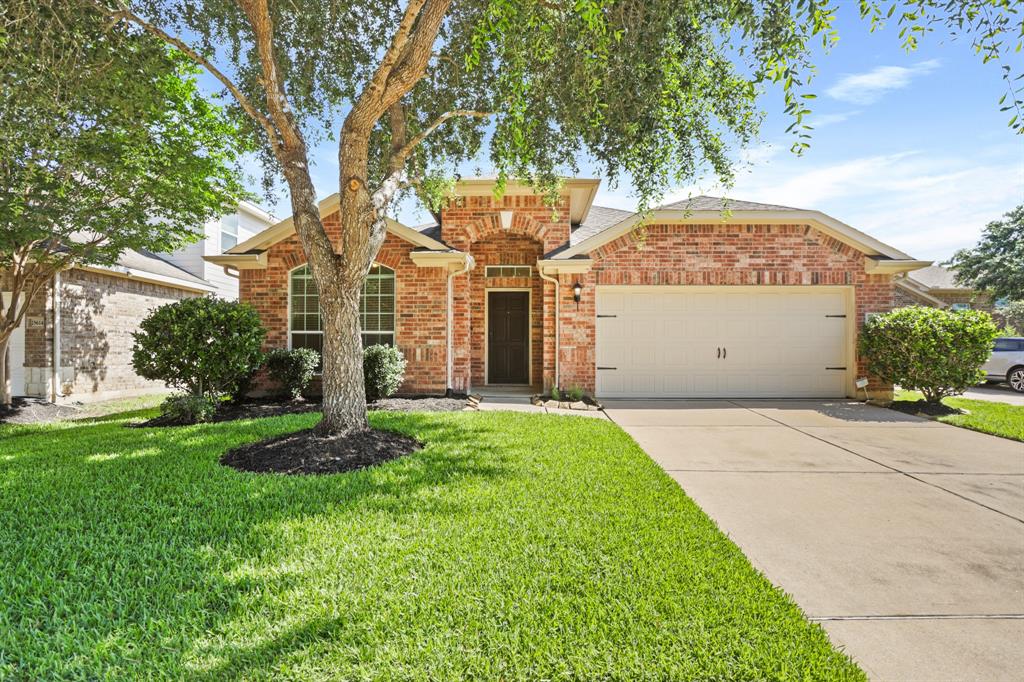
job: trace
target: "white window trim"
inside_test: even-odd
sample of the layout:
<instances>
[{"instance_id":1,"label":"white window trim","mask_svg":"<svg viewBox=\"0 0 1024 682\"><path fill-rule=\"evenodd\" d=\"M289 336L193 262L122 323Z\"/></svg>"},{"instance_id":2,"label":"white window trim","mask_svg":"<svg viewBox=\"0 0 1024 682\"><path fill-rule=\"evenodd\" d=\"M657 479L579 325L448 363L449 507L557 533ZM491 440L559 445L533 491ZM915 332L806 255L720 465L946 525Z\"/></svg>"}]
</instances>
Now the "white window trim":
<instances>
[{"instance_id":1,"label":"white window trim","mask_svg":"<svg viewBox=\"0 0 1024 682\"><path fill-rule=\"evenodd\" d=\"M234 247L240 242L240 216L236 213L222 216L219 221L219 244L221 252L225 252ZM224 243L224 239L225 235L232 236L236 242L232 245L225 248ZM225 219L231 217L235 218L232 232L225 223Z\"/></svg>"},{"instance_id":2,"label":"white window trim","mask_svg":"<svg viewBox=\"0 0 1024 682\"><path fill-rule=\"evenodd\" d=\"M286 348L291 351L293 347L292 341L293 333L310 334L319 334L323 337L322 320L320 325L321 329L317 331L304 331L294 332L292 325L292 315L293 277L296 271L308 266L308 263L303 263L288 271L288 277L286 315L287 319ZM395 290L393 294L395 303L393 315L393 330L389 331L374 331L368 332L361 329L361 336L367 334L383 335L389 333L392 337L392 342L397 348L397 308L398 304L397 279L397 272L388 266L375 262L371 267L383 267L390 271L395 280ZM362 317L362 311L359 316Z\"/></svg>"}]
</instances>

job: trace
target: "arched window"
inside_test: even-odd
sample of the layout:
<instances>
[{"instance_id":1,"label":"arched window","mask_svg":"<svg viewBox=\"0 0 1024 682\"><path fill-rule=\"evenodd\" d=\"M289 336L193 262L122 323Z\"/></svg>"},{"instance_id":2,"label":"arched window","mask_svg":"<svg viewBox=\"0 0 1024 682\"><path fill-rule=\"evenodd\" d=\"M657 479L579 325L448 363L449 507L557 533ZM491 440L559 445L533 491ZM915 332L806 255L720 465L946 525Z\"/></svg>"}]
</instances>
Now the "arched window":
<instances>
[{"instance_id":1,"label":"arched window","mask_svg":"<svg viewBox=\"0 0 1024 682\"><path fill-rule=\"evenodd\" d=\"M363 347L375 344L395 345L395 275L393 270L381 265L373 265L364 281L360 304ZM323 345L323 333L319 308L319 295L308 264L291 271L289 279L289 339L291 348L311 348L322 353Z\"/></svg>"}]
</instances>

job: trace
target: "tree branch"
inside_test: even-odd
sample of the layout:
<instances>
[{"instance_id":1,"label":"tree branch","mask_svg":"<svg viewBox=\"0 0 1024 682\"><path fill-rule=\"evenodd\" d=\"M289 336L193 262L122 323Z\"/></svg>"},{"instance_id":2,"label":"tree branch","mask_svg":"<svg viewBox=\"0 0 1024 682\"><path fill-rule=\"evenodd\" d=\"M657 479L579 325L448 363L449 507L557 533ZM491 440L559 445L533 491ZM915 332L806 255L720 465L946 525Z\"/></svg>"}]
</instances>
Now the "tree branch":
<instances>
[{"instance_id":1,"label":"tree branch","mask_svg":"<svg viewBox=\"0 0 1024 682\"><path fill-rule=\"evenodd\" d=\"M453 110L439 116L419 133L412 138L395 152L393 144L390 164L391 170L395 171L402 167L413 150L438 128L450 119L460 117L470 117L483 118L494 115L495 112L489 112L473 110Z\"/></svg>"},{"instance_id":2,"label":"tree branch","mask_svg":"<svg viewBox=\"0 0 1024 682\"><path fill-rule=\"evenodd\" d=\"M248 98L231 79L222 72L209 60L181 39L172 35L133 12L126 5L121 5L119 9L112 9L99 0L86 0L98 11L110 17L113 22L124 20L135 24L150 34L175 47L205 69L226 87L249 117L259 124L268 136L269 142L276 147L281 141L271 122L264 114L254 107Z\"/></svg>"},{"instance_id":3,"label":"tree branch","mask_svg":"<svg viewBox=\"0 0 1024 682\"><path fill-rule=\"evenodd\" d=\"M261 65L267 106L285 149L293 152L305 148L305 142L295 122L279 72L274 47L274 27L270 14L267 0L237 0L252 27Z\"/></svg>"}]
</instances>

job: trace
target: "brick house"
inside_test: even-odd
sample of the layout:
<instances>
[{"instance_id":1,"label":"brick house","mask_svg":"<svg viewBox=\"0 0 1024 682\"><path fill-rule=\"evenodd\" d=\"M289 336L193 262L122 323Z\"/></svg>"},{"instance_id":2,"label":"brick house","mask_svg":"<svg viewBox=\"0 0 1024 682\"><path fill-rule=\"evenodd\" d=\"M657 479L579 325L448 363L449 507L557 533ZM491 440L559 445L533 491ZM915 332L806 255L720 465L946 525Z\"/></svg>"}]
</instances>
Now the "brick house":
<instances>
[{"instance_id":1,"label":"brick house","mask_svg":"<svg viewBox=\"0 0 1024 682\"><path fill-rule=\"evenodd\" d=\"M956 271L936 264L916 271L908 272L895 280L895 304L899 307L918 305L930 307L949 308L954 310L967 309L975 309L991 313L995 312L995 303L989 294L957 283L955 279Z\"/></svg>"},{"instance_id":2,"label":"brick house","mask_svg":"<svg viewBox=\"0 0 1024 682\"><path fill-rule=\"evenodd\" d=\"M646 215L592 206L599 180L567 179L557 204L549 207L526 185L510 182L502 198L495 198L493 180L462 180L434 224L412 227L390 221L387 238L366 281L361 302L364 343L396 343L409 362L403 393L469 392L496 385L543 390L576 386L602 397L837 397L857 395L856 380L865 374L855 355L856 333L870 313L889 310L894 304L894 277L927 265L820 212L703 196L660 207ZM317 295L291 220L285 220L210 261L239 272L241 299L255 305L269 331L268 347L321 347ZM338 197L334 195L319 204L326 228L336 234ZM869 389L883 394L890 388L873 381Z\"/></svg>"},{"instance_id":3,"label":"brick house","mask_svg":"<svg viewBox=\"0 0 1024 682\"><path fill-rule=\"evenodd\" d=\"M187 297L214 295L230 299L237 298L238 280L225 275L222 269L203 260L204 255L217 253L257 234L276 221L274 217L248 202L242 202L237 212L217 218L203 226L200 239L171 254L159 254L127 250L114 266L74 267L55 276L32 301L20 327L15 331L8 348L9 378L12 395L41 398L53 401L92 401L166 391L164 384L139 378L131 366L132 333L152 308ZM11 288L0 271L0 292L7 306Z\"/></svg>"}]
</instances>

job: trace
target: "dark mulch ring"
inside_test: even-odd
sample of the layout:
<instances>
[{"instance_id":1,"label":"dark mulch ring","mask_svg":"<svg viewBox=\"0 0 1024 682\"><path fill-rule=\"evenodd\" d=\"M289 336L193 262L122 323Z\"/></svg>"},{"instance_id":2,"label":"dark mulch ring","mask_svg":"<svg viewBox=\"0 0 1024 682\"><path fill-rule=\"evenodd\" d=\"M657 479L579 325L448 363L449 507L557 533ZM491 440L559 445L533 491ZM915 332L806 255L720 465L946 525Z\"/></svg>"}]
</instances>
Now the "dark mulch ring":
<instances>
[{"instance_id":1,"label":"dark mulch ring","mask_svg":"<svg viewBox=\"0 0 1024 682\"><path fill-rule=\"evenodd\" d=\"M392 432L372 429L342 436L322 436L309 429L245 445L227 452L220 460L222 464L245 472L292 474L334 474L365 468L407 455L420 449L423 445L415 439Z\"/></svg>"},{"instance_id":2,"label":"dark mulch ring","mask_svg":"<svg viewBox=\"0 0 1024 682\"><path fill-rule=\"evenodd\" d=\"M934 404L922 400L918 401L903 401L895 401L890 404L890 408L907 414L916 415L922 414L928 416L946 416L966 413L962 409L951 407L942 403Z\"/></svg>"}]
</instances>

